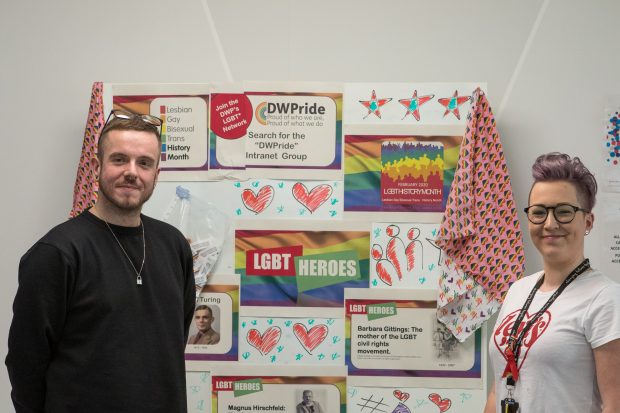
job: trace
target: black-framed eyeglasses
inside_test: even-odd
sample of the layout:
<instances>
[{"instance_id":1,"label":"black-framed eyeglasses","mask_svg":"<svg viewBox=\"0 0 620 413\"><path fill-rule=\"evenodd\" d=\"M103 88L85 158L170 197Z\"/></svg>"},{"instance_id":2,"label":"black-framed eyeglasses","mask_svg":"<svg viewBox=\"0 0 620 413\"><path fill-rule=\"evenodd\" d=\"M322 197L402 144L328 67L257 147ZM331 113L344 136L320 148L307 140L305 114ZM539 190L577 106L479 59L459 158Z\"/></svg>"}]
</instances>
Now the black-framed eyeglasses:
<instances>
[{"instance_id":1,"label":"black-framed eyeglasses","mask_svg":"<svg viewBox=\"0 0 620 413\"><path fill-rule=\"evenodd\" d=\"M110 121L116 118L124 120L129 120L137 118L143 121L143 122L156 128L160 128L162 125L162 120L158 117L147 114L139 114L119 109L113 109L110 113L106 121L102 130L104 130Z\"/></svg>"},{"instance_id":2,"label":"black-framed eyeglasses","mask_svg":"<svg viewBox=\"0 0 620 413\"><path fill-rule=\"evenodd\" d=\"M547 206L538 204L529 206L523 209L527 216L529 221L534 224L543 224L547 219L549 210L552 210L554 218L559 223L566 224L573 221L577 212L582 210L585 214L591 211L566 203L561 203L554 206Z\"/></svg>"}]
</instances>

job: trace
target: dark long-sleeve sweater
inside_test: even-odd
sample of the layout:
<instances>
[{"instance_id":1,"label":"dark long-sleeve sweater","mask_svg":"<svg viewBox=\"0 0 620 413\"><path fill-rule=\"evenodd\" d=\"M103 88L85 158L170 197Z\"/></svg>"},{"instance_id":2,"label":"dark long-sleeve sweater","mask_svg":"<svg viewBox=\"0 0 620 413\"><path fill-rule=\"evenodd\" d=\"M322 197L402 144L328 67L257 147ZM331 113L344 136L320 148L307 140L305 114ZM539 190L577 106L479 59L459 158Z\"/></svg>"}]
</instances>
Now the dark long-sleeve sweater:
<instances>
[{"instance_id":1,"label":"dark long-sleeve sweater","mask_svg":"<svg viewBox=\"0 0 620 413\"><path fill-rule=\"evenodd\" d=\"M145 233L146 253L141 285L137 285L135 271L105 224L88 211L52 229L21 258L19 270L19 287L13 306L14 316L9 335L9 350L6 361L12 386L12 397L17 413L44 412L64 413L129 412L186 413L184 350L195 302L195 293L191 251L183 235L172 226L142 215ZM142 259L142 229L110 226L138 269Z\"/></svg>"}]
</instances>

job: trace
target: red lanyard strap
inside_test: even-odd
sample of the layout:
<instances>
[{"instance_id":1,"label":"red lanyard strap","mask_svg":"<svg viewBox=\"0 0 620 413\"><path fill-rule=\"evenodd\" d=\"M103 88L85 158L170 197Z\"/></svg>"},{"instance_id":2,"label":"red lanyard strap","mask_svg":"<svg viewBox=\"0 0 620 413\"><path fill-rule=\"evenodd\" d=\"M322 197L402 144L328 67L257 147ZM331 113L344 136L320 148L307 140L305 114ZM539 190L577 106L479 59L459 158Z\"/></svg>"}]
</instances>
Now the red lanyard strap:
<instances>
[{"instance_id":1,"label":"red lanyard strap","mask_svg":"<svg viewBox=\"0 0 620 413\"><path fill-rule=\"evenodd\" d=\"M510 334L507 347L505 351L508 361L507 365L504 371L503 377L507 377L512 383L507 383L512 386L518 379L518 359L522 342L526 334L570 283L580 275L590 268L589 259L584 259L565 279L558 289L552 295L536 314L529 320L520 333L518 333L518 329L530 306L537 291L544 281L544 274L535 284L515 321Z\"/></svg>"}]
</instances>

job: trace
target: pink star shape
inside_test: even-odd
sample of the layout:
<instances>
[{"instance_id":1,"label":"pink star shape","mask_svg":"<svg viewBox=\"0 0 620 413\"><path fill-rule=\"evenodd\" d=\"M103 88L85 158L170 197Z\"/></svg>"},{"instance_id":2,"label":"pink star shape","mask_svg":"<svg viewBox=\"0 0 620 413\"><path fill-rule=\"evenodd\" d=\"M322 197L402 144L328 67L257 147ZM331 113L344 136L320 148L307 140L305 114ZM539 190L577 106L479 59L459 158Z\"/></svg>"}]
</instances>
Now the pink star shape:
<instances>
[{"instance_id":1,"label":"pink star shape","mask_svg":"<svg viewBox=\"0 0 620 413\"><path fill-rule=\"evenodd\" d=\"M466 102L470 101L472 99L471 96L458 96L458 90L455 90L454 95L451 97L438 99L438 102L446 108L443 116L445 117L448 113L453 113L456 117L456 118L460 120L459 106Z\"/></svg>"},{"instance_id":2,"label":"pink star shape","mask_svg":"<svg viewBox=\"0 0 620 413\"><path fill-rule=\"evenodd\" d=\"M407 111L403 117L403 119L410 114L415 117L418 122L420 118L419 108L424 104L433 98L435 96L432 94L418 97L417 90L414 90L413 94L411 99L400 99L399 102L400 103L407 108Z\"/></svg>"},{"instance_id":3,"label":"pink star shape","mask_svg":"<svg viewBox=\"0 0 620 413\"><path fill-rule=\"evenodd\" d=\"M371 113L376 115L379 119L381 116L380 108L393 99L391 98L381 99L377 99L376 95L375 90L372 90L371 100L367 101L359 101L362 105L368 109L368 112L364 118L368 117Z\"/></svg>"}]
</instances>

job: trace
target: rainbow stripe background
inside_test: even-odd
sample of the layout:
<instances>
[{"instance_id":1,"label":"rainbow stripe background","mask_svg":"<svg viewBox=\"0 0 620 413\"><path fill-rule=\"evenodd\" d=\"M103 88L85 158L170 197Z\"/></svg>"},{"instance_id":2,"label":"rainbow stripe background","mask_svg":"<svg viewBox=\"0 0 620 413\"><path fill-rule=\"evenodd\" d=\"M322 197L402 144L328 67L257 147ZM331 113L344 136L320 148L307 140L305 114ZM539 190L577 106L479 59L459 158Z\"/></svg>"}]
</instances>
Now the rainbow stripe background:
<instances>
[{"instance_id":1,"label":"rainbow stripe background","mask_svg":"<svg viewBox=\"0 0 620 413\"><path fill-rule=\"evenodd\" d=\"M370 235L369 231L277 231L255 230L235 230L235 272L240 275L241 291L241 306L293 306L316 307L342 307L344 299L344 288L369 288L369 263ZM246 252L252 250L292 246L303 246L303 256L353 250L357 252L361 276L361 280L353 280L298 293L297 276L247 276L246 271Z\"/></svg>"}]
</instances>

